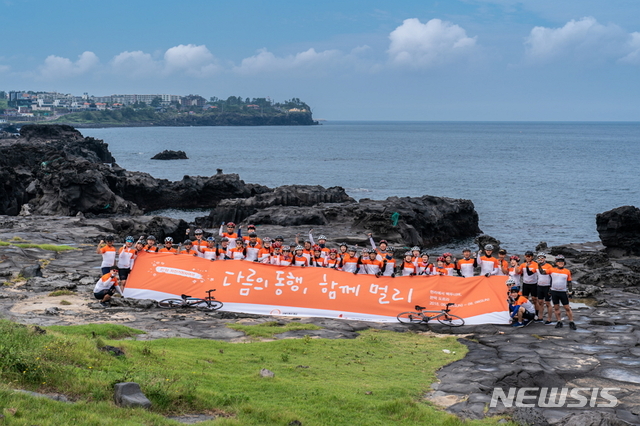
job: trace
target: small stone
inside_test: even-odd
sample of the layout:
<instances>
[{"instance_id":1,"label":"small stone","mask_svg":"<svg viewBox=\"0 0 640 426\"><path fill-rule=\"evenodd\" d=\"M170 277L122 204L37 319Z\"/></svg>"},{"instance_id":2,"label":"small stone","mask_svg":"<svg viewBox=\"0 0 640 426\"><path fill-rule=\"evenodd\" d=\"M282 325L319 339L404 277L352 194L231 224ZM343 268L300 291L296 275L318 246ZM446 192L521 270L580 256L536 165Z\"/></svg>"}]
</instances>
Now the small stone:
<instances>
[{"instance_id":1,"label":"small stone","mask_svg":"<svg viewBox=\"0 0 640 426\"><path fill-rule=\"evenodd\" d=\"M372 391L368 391L364 393L367 395L371 395L374 393Z\"/></svg>"},{"instance_id":2,"label":"small stone","mask_svg":"<svg viewBox=\"0 0 640 426\"><path fill-rule=\"evenodd\" d=\"M275 375L275 373L267 369L261 369L260 374L261 377L274 377Z\"/></svg>"},{"instance_id":3,"label":"small stone","mask_svg":"<svg viewBox=\"0 0 640 426\"><path fill-rule=\"evenodd\" d=\"M451 351L447 349L444 349L441 351L447 354L450 354L451 352Z\"/></svg>"},{"instance_id":4,"label":"small stone","mask_svg":"<svg viewBox=\"0 0 640 426\"><path fill-rule=\"evenodd\" d=\"M58 307L48 307L50 308L46 308L44 312L46 316L47 315L53 315L51 316L59 315L61 311Z\"/></svg>"},{"instance_id":5,"label":"small stone","mask_svg":"<svg viewBox=\"0 0 640 426\"><path fill-rule=\"evenodd\" d=\"M20 274L21 275L25 278L42 277L41 267L40 264L33 264L35 265L30 265L25 267L21 269Z\"/></svg>"},{"instance_id":6,"label":"small stone","mask_svg":"<svg viewBox=\"0 0 640 426\"><path fill-rule=\"evenodd\" d=\"M147 409L151 407L151 403L142 392L138 383L132 382L126 382L124 383L117 383L115 386L114 400L116 405L123 407L142 407Z\"/></svg>"}]
</instances>

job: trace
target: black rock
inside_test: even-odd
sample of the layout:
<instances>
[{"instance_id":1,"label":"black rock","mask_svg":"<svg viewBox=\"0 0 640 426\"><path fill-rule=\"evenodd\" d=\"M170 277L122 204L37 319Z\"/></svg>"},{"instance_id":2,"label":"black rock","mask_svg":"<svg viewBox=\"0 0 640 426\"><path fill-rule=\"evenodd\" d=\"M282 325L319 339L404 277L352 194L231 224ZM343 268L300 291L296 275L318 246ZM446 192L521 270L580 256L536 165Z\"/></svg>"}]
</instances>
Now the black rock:
<instances>
[{"instance_id":1,"label":"black rock","mask_svg":"<svg viewBox=\"0 0 640 426\"><path fill-rule=\"evenodd\" d=\"M115 386L114 400L116 405L123 407L136 407L149 408L151 407L151 403L142 392L138 383L132 382L127 382L125 383L117 383Z\"/></svg>"},{"instance_id":2,"label":"black rock","mask_svg":"<svg viewBox=\"0 0 640 426\"><path fill-rule=\"evenodd\" d=\"M622 206L596 215L596 222L597 228L601 241L606 247L607 251L610 256L632 255L640 255L640 209L633 206Z\"/></svg>"},{"instance_id":3,"label":"black rock","mask_svg":"<svg viewBox=\"0 0 640 426\"><path fill-rule=\"evenodd\" d=\"M157 154L150 159L154 160L171 160L188 159L187 154L183 151L166 150L162 152Z\"/></svg>"},{"instance_id":4,"label":"black rock","mask_svg":"<svg viewBox=\"0 0 640 426\"><path fill-rule=\"evenodd\" d=\"M38 277L42 277L42 273L40 264L38 262L37 264L26 266L25 267L21 269L20 274L22 277L27 278Z\"/></svg>"},{"instance_id":5,"label":"black rock","mask_svg":"<svg viewBox=\"0 0 640 426\"><path fill-rule=\"evenodd\" d=\"M500 247L501 242L495 238L485 234L483 234L478 236L474 239L474 243L478 244L479 250L480 251L484 250L484 247L488 244L493 245L494 249L493 251L494 255L497 254Z\"/></svg>"}]
</instances>

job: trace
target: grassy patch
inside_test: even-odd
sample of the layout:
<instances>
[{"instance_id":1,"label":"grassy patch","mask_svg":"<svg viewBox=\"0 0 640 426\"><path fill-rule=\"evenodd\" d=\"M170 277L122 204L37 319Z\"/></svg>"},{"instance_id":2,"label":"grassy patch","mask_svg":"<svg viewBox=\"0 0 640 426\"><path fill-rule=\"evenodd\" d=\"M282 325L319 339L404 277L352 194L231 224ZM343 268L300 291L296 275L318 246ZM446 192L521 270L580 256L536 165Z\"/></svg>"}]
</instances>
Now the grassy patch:
<instances>
[{"instance_id":1,"label":"grassy patch","mask_svg":"<svg viewBox=\"0 0 640 426\"><path fill-rule=\"evenodd\" d=\"M58 303L61 305L71 305L72 303L66 300L62 300Z\"/></svg>"},{"instance_id":2,"label":"grassy patch","mask_svg":"<svg viewBox=\"0 0 640 426\"><path fill-rule=\"evenodd\" d=\"M82 424L144 424L163 425L176 424L152 413L223 411L233 416L200 424L205 425L286 425L297 419L305 426L326 425L388 425L411 426L422 424L449 426L495 424L498 419L463 422L421 400L435 378L435 370L463 356L468 350L453 337L432 338L420 334L367 331L353 340L296 339L238 344L209 340L172 338L149 341L106 341L111 326L107 324L69 327L47 327L47 334L38 334L33 329L0 320L0 376L9 387L63 393L80 401L71 405L42 400L35 404L28 398L0 390L0 407L15 408L15 414L2 413L15 424L37 424L41 426L77 423L82 418ZM112 405L113 385L123 381L136 381L153 404L152 412L114 409ZM97 349L103 343L120 347L126 356L115 357ZM258 373L264 367L276 373L274 378L261 378ZM442 349L454 350L456 355L443 353Z\"/></svg>"},{"instance_id":3,"label":"grassy patch","mask_svg":"<svg viewBox=\"0 0 640 426\"><path fill-rule=\"evenodd\" d=\"M75 295L76 293L71 290L67 289L59 289L61 290L56 290L48 294L49 297L53 297L71 295Z\"/></svg>"},{"instance_id":4,"label":"grassy patch","mask_svg":"<svg viewBox=\"0 0 640 426\"><path fill-rule=\"evenodd\" d=\"M229 324L226 326L235 330L244 332L247 336L259 338L270 338L277 334L283 333L288 331L297 330L318 330L322 328L313 324L306 324L291 322L285 325L279 325L277 321L270 321L265 323L257 325Z\"/></svg>"},{"instance_id":5,"label":"grassy patch","mask_svg":"<svg viewBox=\"0 0 640 426\"><path fill-rule=\"evenodd\" d=\"M86 325L62 326L50 326L46 329L64 335L71 336L102 337L110 339L120 339L129 337L133 337L140 334L144 334L144 331L127 327L122 325L110 324L88 324Z\"/></svg>"},{"instance_id":6,"label":"grassy patch","mask_svg":"<svg viewBox=\"0 0 640 426\"><path fill-rule=\"evenodd\" d=\"M0 241L0 246L7 246L11 245L22 248L38 248L44 250L58 252L66 251L71 250L75 250L77 248L66 245L44 244L22 243L16 243L6 242ZM20 240L15 241L22 241L22 239L18 239ZM13 239L20 237L14 237Z\"/></svg>"}]
</instances>

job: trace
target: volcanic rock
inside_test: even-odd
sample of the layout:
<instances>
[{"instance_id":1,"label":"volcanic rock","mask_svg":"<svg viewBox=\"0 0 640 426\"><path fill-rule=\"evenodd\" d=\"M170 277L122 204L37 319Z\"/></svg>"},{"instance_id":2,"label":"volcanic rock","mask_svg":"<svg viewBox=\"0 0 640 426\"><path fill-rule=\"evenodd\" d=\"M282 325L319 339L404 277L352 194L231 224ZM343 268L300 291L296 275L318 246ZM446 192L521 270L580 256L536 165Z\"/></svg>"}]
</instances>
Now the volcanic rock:
<instances>
[{"instance_id":1,"label":"volcanic rock","mask_svg":"<svg viewBox=\"0 0 640 426\"><path fill-rule=\"evenodd\" d=\"M597 228L601 241L606 247L607 253L611 256L616 257L629 254L640 255L640 209L633 206L622 206L596 215L596 222Z\"/></svg>"},{"instance_id":2,"label":"volcanic rock","mask_svg":"<svg viewBox=\"0 0 640 426\"><path fill-rule=\"evenodd\" d=\"M155 160L170 160L185 159L189 159L184 151L163 150L165 151L162 152L157 154L150 159Z\"/></svg>"}]
</instances>

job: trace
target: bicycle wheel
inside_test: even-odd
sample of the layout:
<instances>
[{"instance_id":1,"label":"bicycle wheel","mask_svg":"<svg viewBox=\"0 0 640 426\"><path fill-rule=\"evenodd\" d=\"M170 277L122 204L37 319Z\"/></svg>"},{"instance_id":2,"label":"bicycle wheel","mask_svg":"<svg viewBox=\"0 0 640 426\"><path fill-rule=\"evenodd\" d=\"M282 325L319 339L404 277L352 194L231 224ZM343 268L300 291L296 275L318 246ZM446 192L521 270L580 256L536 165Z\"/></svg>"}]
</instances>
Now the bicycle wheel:
<instances>
[{"instance_id":1,"label":"bicycle wheel","mask_svg":"<svg viewBox=\"0 0 640 426\"><path fill-rule=\"evenodd\" d=\"M421 323L423 320L423 316L420 312L406 311L408 312L403 312L397 315L397 318L399 322L406 324L414 324Z\"/></svg>"},{"instance_id":2,"label":"bicycle wheel","mask_svg":"<svg viewBox=\"0 0 640 426\"><path fill-rule=\"evenodd\" d=\"M464 325L464 319L458 316L451 314L439 314L436 318L440 324L441 324L452 327L458 327Z\"/></svg>"},{"instance_id":3,"label":"bicycle wheel","mask_svg":"<svg viewBox=\"0 0 640 426\"><path fill-rule=\"evenodd\" d=\"M158 302L158 307L163 308L169 309L174 308L178 308L182 306L183 306L183 300L181 299L165 299Z\"/></svg>"},{"instance_id":4,"label":"bicycle wheel","mask_svg":"<svg viewBox=\"0 0 640 426\"><path fill-rule=\"evenodd\" d=\"M203 300L194 305L197 309L205 311L212 311L217 310L223 307L223 303L218 301L213 300L208 302L205 300Z\"/></svg>"}]
</instances>

